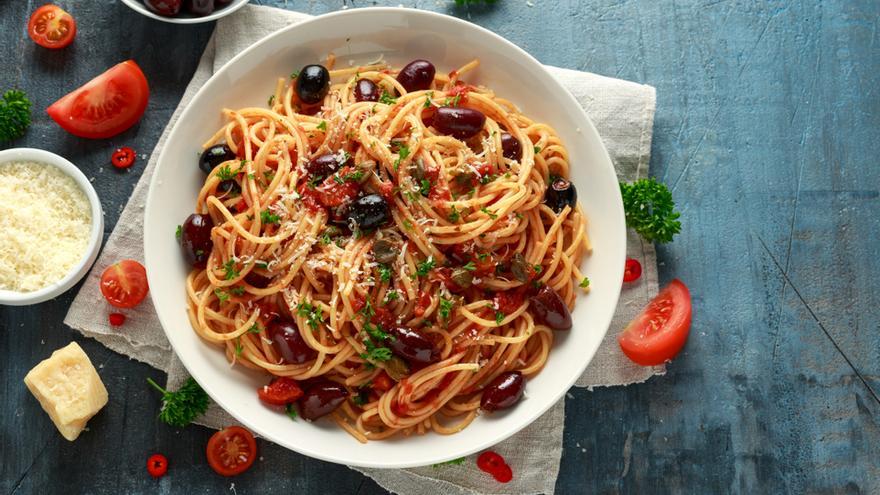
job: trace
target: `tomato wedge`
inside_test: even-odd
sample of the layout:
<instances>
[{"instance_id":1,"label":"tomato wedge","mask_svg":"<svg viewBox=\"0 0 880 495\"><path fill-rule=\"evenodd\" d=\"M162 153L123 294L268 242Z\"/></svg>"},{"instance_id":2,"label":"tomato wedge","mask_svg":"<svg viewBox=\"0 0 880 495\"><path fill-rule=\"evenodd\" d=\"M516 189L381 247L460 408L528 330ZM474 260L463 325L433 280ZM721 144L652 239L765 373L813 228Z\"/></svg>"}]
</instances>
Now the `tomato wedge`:
<instances>
[{"instance_id":1,"label":"tomato wedge","mask_svg":"<svg viewBox=\"0 0 880 495\"><path fill-rule=\"evenodd\" d=\"M248 430L238 426L231 426L217 432L210 438L206 448L208 463L215 472L223 476L235 476L249 469L257 455L257 449L254 437Z\"/></svg>"},{"instance_id":2,"label":"tomato wedge","mask_svg":"<svg viewBox=\"0 0 880 495\"><path fill-rule=\"evenodd\" d=\"M287 377L274 377L269 384L259 388L258 393L259 398L264 402L274 405L285 405L290 404L298 400L304 394L299 385L294 379Z\"/></svg>"},{"instance_id":3,"label":"tomato wedge","mask_svg":"<svg viewBox=\"0 0 880 495\"><path fill-rule=\"evenodd\" d=\"M29 20L27 28L28 34L33 41L43 47L51 49L58 49L66 47L72 43L76 34L76 22L71 15L56 5L46 4L34 11Z\"/></svg>"},{"instance_id":4,"label":"tomato wedge","mask_svg":"<svg viewBox=\"0 0 880 495\"><path fill-rule=\"evenodd\" d=\"M148 283L145 269L138 261L126 259L108 267L102 274L100 282L100 289L104 297L111 305L121 308L130 308L138 305L145 297L148 291Z\"/></svg>"},{"instance_id":5,"label":"tomato wedge","mask_svg":"<svg viewBox=\"0 0 880 495\"><path fill-rule=\"evenodd\" d=\"M625 329L618 339L621 349L635 363L646 366L659 365L674 358L683 347L688 337L692 316L691 299L689 290L680 280L673 279Z\"/></svg>"},{"instance_id":6,"label":"tomato wedge","mask_svg":"<svg viewBox=\"0 0 880 495\"><path fill-rule=\"evenodd\" d=\"M123 132L139 121L147 106L149 95L148 83L142 71L134 61L128 60L113 67L57 101L47 108L47 112L52 119L68 132L79 137L94 139L108 138Z\"/></svg>"}]
</instances>

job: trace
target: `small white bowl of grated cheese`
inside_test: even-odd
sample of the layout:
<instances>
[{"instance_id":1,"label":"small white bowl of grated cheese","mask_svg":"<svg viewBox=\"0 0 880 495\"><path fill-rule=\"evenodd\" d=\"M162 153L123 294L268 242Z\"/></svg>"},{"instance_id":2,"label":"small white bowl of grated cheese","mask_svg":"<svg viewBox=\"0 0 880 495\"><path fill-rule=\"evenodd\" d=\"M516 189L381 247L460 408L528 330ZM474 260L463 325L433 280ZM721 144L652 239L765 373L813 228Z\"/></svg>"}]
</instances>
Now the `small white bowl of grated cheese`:
<instances>
[{"instance_id":1,"label":"small white bowl of grated cheese","mask_svg":"<svg viewBox=\"0 0 880 495\"><path fill-rule=\"evenodd\" d=\"M48 151L28 148L0 150L0 230L0 305L29 305L49 300L63 293L79 281L88 271L97 257L103 234L103 215L99 198L86 176L73 164L64 158Z\"/></svg>"}]
</instances>

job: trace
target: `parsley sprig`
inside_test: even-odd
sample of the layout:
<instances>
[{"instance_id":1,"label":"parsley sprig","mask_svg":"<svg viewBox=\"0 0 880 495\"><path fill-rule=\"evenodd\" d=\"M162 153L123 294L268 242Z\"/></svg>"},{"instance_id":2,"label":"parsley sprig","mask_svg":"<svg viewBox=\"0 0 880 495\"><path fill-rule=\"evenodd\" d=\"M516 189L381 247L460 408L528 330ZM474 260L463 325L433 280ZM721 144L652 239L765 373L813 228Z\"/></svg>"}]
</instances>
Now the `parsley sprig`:
<instances>
[{"instance_id":1,"label":"parsley sprig","mask_svg":"<svg viewBox=\"0 0 880 495\"><path fill-rule=\"evenodd\" d=\"M23 136L25 132L31 123L31 103L25 93L19 90L8 90L3 95L2 100L0 100L0 142L13 140Z\"/></svg>"},{"instance_id":2,"label":"parsley sprig","mask_svg":"<svg viewBox=\"0 0 880 495\"><path fill-rule=\"evenodd\" d=\"M324 320L323 310L320 306L314 305L309 302L300 302L297 307L297 315L307 318L307 323L312 330L317 330L319 326Z\"/></svg>"},{"instance_id":3,"label":"parsley sprig","mask_svg":"<svg viewBox=\"0 0 880 495\"><path fill-rule=\"evenodd\" d=\"M171 392L163 388L150 378L146 378L148 383L163 394L163 405L159 414L159 419L171 426L178 427L184 427L191 423L195 418L203 414L207 409L209 402L208 396L194 379L190 377L177 391Z\"/></svg>"},{"instance_id":4,"label":"parsley sprig","mask_svg":"<svg viewBox=\"0 0 880 495\"><path fill-rule=\"evenodd\" d=\"M657 242L662 243L671 242L674 235L680 232L681 225L679 220L680 214L674 210L674 203L671 192L664 184L657 182L654 178L638 179L632 183L620 183L627 226L633 229L648 242Z\"/></svg>"}]
</instances>

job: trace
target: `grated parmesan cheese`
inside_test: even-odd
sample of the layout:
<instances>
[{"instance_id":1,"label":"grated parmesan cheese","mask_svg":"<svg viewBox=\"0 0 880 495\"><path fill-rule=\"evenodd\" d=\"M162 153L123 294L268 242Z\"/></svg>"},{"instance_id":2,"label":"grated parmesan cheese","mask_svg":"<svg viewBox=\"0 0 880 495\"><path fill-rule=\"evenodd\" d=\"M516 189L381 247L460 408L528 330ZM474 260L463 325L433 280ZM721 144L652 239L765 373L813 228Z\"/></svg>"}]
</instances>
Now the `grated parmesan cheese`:
<instances>
[{"instance_id":1,"label":"grated parmesan cheese","mask_svg":"<svg viewBox=\"0 0 880 495\"><path fill-rule=\"evenodd\" d=\"M20 292L36 291L62 279L82 258L88 246L91 229L91 206L85 194L73 179L56 167L48 164L29 162L8 162L0 165L0 223L0 288Z\"/></svg>"}]
</instances>

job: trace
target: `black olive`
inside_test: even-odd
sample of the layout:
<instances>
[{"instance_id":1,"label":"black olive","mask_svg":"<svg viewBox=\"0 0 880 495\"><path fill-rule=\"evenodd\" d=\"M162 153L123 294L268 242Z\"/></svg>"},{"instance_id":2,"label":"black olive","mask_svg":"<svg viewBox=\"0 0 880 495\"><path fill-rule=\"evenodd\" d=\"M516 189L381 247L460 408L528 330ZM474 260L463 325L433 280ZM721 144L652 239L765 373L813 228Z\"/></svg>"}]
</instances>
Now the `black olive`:
<instances>
[{"instance_id":1,"label":"black olive","mask_svg":"<svg viewBox=\"0 0 880 495\"><path fill-rule=\"evenodd\" d=\"M199 166L202 171L207 174L210 174L213 169L226 161L235 160L237 157L227 145L223 144L219 144L210 147L203 151L199 160Z\"/></svg>"},{"instance_id":2,"label":"black olive","mask_svg":"<svg viewBox=\"0 0 880 495\"><path fill-rule=\"evenodd\" d=\"M241 189L239 185L236 181L232 179L221 181L217 188L224 193L240 193Z\"/></svg>"},{"instance_id":3,"label":"black olive","mask_svg":"<svg viewBox=\"0 0 880 495\"><path fill-rule=\"evenodd\" d=\"M557 292L549 286L545 285L536 294L529 299L530 303L529 308L530 312L535 316L536 321L542 323L555 330L569 330L572 326L572 320L570 312L568 308Z\"/></svg>"},{"instance_id":4,"label":"black olive","mask_svg":"<svg viewBox=\"0 0 880 495\"><path fill-rule=\"evenodd\" d=\"M375 261L382 263L393 263L398 256L399 250L394 245L393 243L385 239L376 240L373 244L372 250Z\"/></svg>"},{"instance_id":5,"label":"black olive","mask_svg":"<svg viewBox=\"0 0 880 495\"><path fill-rule=\"evenodd\" d=\"M380 91L378 86L373 81L366 79L361 79L356 82L354 91L354 95L357 102L369 101L374 102L378 101L380 97Z\"/></svg>"},{"instance_id":6,"label":"black olive","mask_svg":"<svg viewBox=\"0 0 880 495\"><path fill-rule=\"evenodd\" d=\"M205 16L210 14L215 10L214 0L185 0L185 7L188 12L197 16Z\"/></svg>"},{"instance_id":7,"label":"black olive","mask_svg":"<svg viewBox=\"0 0 880 495\"><path fill-rule=\"evenodd\" d=\"M330 78L329 71L322 65L313 64L303 67L296 80L295 88L297 95L301 101L307 104L314 104L320 102L326 95L330 87Z\"/></svg>"},{"instance_id":8,"label":"black olive","mask_svg":"<svg viewBox=\"0 0 880 495\"><path fill-rule=\"evenodd\" d=\"M185 221L180 229L181 235L179 240L184 252L185 257L190 264L196 267L203 268L213 248L213 242L211 236L212 229L214 225L210 216L196 213L189 216Z\"/></svg>"},{"instance_id":9,"label":"black olive","mask_svg":"<svg viewBox=\"0 0 880 495\"><path fill-rule=\"evenodd\" d=\"M501 374L492 381L484 390L481 399L481 409L487 412L492 412L501 409L505 409L511 407L519 401L523 395L525 383L521 371L510 371Z\"/></svg>"},{"instance_id":10,"label":"black olive","mask_svg":"<svg viewBox=\"0 0 880 495\"><path fill-rule=\"evenodd\" d=\"M563 178L556 176L550 176L550 184L545 193L544 203L546 204L557 213L560 213L566 206L575 207L577 200L577 193L574 184Z\"/></svg>"},{"instance_id":11,"label":"black olive","mask_svg":"<svg viewBox=\"0 0 880 495\"><path fill-rule=\"evenodd\" d=\"M481 131L484 125L486 118L483 113L475 109L459 107L441 107L436 112L432 123L433 127L442 134L452 136L458 139L466 139L475 135Z\"/></svg>"},{"instance_id":12,"label":"black olive","mask_svg":"<svg viewBox=\"0 0 880 495\"><path fill-rule=\"evenodd\" d=\"M418 59L407 64L398 74L396 80L409 92L423 90L430 88L433 82L436 70L433 64L426 60Z\"/></svg>"},{"instance_id":13,"label":"black olive","mask_svg":"<svg viewBox=\"0 0 880 495\"><path fill-rule=\"evenodd\" d=\"M522 157L522 150L521 143L515 137L510 134L505 132L501 136L502 149L504 157L519 162Z\"/></svg>"},{"instance_id":14,"label":"black olive","mask_svg":"<svg viewBox=\"0 0 880 495\"><path fill-rule=\"evenodd\" d=\"M306 168L310 175L310 176L323 178L334 173L344 166L352 164L350 156L347 161L343 163L339 162L339 153L329 153L327 154L320 155L310 160L307 165Z\"/></svg>"},{"instance_id":15,"label":"black olive","mask_svg":"<svg viewBox=\"0 0 880 495\"><path fill-rule=\"evenodd\" d=\"M349 222L355 222L361 230L368 230L377 228L385 224L391 216L387 202L379 194L370 194L357 199L349 208L347 216Z\"/></svg>"}]
</instances>

